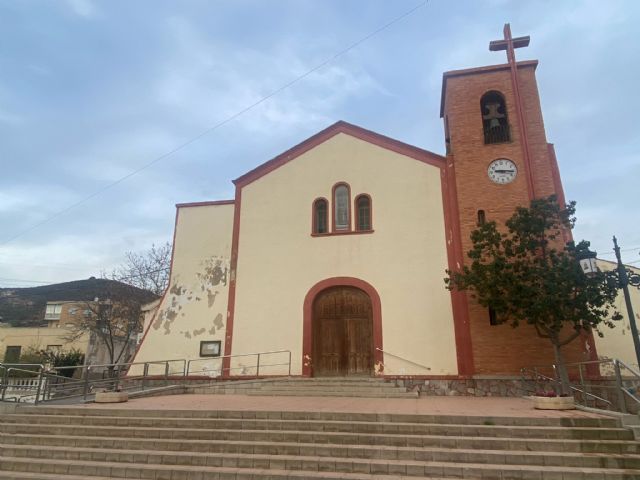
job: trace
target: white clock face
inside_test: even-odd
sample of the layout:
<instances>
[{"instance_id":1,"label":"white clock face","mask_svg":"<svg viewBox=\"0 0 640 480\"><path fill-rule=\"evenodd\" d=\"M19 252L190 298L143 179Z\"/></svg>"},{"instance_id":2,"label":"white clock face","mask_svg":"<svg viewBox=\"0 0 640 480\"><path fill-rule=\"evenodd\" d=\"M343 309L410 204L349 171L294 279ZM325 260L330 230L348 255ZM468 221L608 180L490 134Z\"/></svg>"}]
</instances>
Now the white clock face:
<instances>
[{"instance_id":1,"label":"white clock face","mask_svg":"<svg viewBox=\"0 0 640 480\"><path fill-rule=\"evenodd\" d=\"M517 175L517 168L514 162L508 159L499 159L492 161L488 168L488 177L494 182L498 184L507 184L513 181Z\"/></svg>"}]
</instances>

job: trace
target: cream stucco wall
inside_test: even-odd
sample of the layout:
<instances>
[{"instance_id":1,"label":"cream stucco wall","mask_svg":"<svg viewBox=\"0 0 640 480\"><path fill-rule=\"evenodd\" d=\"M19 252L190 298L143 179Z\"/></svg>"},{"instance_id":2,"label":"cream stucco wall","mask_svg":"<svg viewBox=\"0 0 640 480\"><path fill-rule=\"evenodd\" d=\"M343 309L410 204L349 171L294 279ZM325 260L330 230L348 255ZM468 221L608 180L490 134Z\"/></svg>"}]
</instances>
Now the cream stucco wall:
<instances>
[{"instance_id":1,"label":"cream stucco wall","mask_svg":"<svg viewBox=\"0 0 640 480\"><path fill-rule=\"evenodd\" d=\"M240 225L232 354L287 349L292 351L294 375L302 371L303 303L306 294L318 281L337 276L355 277L369 283L376 289L382 301L383 350L406 358L410 363L386 354L384 360L386 374L428 375L457 374L457 367L451 298L443 283L447 260L440 169L345 134L341 133L243 188ZM374 233L317 237L310 236L312 202L318 197L330 198L333 185L341 180L350 184L352 201L360 193L371 194ZM242 368L234 373L253 373L254 359L240 359L231 365ZM278 368L262 369L260 373L278 373ZM271 360L276 363L285 357L280 356ZM427 371L414 363L430 367Z\"/></svg>"},{"instance_id":2,"label":"cream stucco wall","mask_svg":"<svg viewBox=\"0 0 640 480\"><path fill-rule=\"evenodd\" d=\"M60 345L63 351L68 351L74 349L86 354L89 343L89 333L80 336L80 337L70 341L69 338L73 336L72 330L65 327L55 328L5 327L0 329L0 359L4 358L7 346L21 346L21 354L27 353L30 349L43 350L49 346Z\"/></svg>"},{"instance_id":3,"label":"cream stucco wall","mask_svg":"<svg viewBox=\"0 0 640 480\"><path fill-rule=\"evenodd\" d=\"M140 346L134 362L145 362L169 359L199 360L192 364L191 373L204 373L214 376L218 376L222 361L210 358L199 361L200 341L220 341L223 352L228 300L228 273L231 248L234 205L203 205L197 206L183 206L178 208L174 250L170 284ZM150 367L150 372L164 373L164 364ZM170 365L172 373L181 372L182 365L177 362ZM130 369L130 374L141 373L141 366Z\"/></svg>"},{"instance_id":4,"label":"cream stucco wall","mask_svg":"<svg viewBox=\"0 0 640 480\"><path fill-rule=\"evenodd\" d=\"M615 302L616 309L625 317L621 320L616 322L613 329L603 326L599 329L605 337L594 335L595 339L596 350L600 359L618 359L631 366L637 364L633 340L631 332L629 320L622 291L620 290ZM636 319L636 323L640 325L640 290L633 287L629 287L630 296ZM598 259L597 262L600 269L604 271L610 271L615 270L616 264L612 262ZM640 273L640 269L629 267L638 273Z\"/></svg>"}]
</instances>

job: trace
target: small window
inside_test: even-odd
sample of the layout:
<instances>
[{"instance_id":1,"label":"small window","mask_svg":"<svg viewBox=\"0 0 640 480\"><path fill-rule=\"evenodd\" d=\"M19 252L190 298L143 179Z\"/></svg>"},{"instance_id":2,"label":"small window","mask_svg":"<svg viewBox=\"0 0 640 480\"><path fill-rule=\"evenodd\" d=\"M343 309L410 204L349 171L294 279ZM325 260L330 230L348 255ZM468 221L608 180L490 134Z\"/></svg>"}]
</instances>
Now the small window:
<instances>
[{"instance_id":1,"label":"small window","mask_svg":"<svg viewBox=\"0 0 640 480\"><path fill-rule=\"evenodd\" d=\"M318 234L323 234L328 233L328 203L326 199L323 198L315 200L313 207L313 233Z\"/></svg>"},{"instance_id":2,"label":"small window","mask_svg":"<svg viewBox=\"0 0 640 480\"><path fill-rule=\"evenodd\" d=\"M3 362L8 364L15 363L19 362L21 354L21 346L7 346L5 352L4 358Z\"/></svg>"},{"instance_id":3,"label":"small window","mask_svg":"<svg viewBox=\"0 0 640 480\"><path fill-rule=\"evenodd\" d=\"M346 231L350 230L350 194L348 185L344 184L339 184L334 187L334 202L333 206L334 210L334 231Z\"/></svg>"},{"instance_id":4,"label":"small window","mask_svg":"<svg viewBox=\"0 0 640 480\"><path fill-rule=\"evenodd\" d=\"M501 143L510 141L510 134L506 104L504 97L501 93L495 91L491 91L484 94L481 100L481 112L483 125L484 143L489 144Z\"/></svg>"},{"instance_id":5,"label":"small window","mask_svg":"<svg viewBox=\"0 0 640 480\"><path fill-rule=\"evenodd\" d=\"M359 231L368 231L372 230L371 213L371 200L369 196L365 194L357 196L355 203L356 213L356 229Z\"/></svg>"},{"instance_id":6,"label":"small window","mask_svg":"<svg viewBox=\"0 0 640 480\"><path fill-rule=\"evenodd\" d=\"M221 354L221 341L200 341L200 357L219 357Z\"/></svg>"},{"instance_id":7,"label":"small window","mask_svg":"<svg viewBox=\"0 0 640 480\"><path fill-rule=\"evenodd\" d=\"M484 225L486 222L486 215L484 210L478 210L477 215L477 220L478 226Z\"/></svg>"},{"instance_id":8,"label":"small window","mask_svg":"<svg viewBox=\"0 0 640 480\"><path fill-rule=\"evenodd\" d=\"M499 324L495 310L492 308L490 306L488 310L489 316L490 325L494 326Z\"/></svg>"},{"instance_id":9,"label":"small window","mask_svg":"<svg viewBox=\"0 0 640 480\"><path fill-rule=\"evenodd\" d=\"M46 307L45 316L45 320L55 320L60 318L61 311L62 309L62 305L60 304L47 304Z\"/></svg>"}]
</instances>

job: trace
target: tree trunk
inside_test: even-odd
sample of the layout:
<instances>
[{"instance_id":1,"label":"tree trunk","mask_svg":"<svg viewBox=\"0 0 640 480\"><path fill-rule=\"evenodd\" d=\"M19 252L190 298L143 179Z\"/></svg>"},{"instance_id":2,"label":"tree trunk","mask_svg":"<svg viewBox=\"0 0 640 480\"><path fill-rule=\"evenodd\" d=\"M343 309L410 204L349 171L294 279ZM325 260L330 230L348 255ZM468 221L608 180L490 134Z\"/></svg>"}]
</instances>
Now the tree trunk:
<instances>
[{"instance_id":1,"label":"tree trunk","mask_svg":"<svg viewBox=\"0 0 640 480\"><path fill-rule=\"evenodd\" d=\"M565 395L570 395L571 391L569 377L568 373L562 352L561 347L556 339L551 338L553 346L556 363L556 370L559 377L560 383L560 394Z\"/></svg>"}]
</instances>

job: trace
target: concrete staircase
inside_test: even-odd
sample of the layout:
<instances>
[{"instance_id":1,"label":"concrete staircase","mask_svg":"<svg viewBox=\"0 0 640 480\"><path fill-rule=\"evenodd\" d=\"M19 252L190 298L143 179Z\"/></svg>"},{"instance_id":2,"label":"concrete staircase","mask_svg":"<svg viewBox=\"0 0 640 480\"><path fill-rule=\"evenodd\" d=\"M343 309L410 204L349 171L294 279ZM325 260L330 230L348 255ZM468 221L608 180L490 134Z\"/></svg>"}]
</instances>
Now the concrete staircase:
<instances>
[{"instance_id":1,"label":"concrete staircase","mask_svg":"<svg viewBox=\"0 0 640 480\"><path fill-rule=\"evenodd\" d=\"M406 478L430 478L572 480L615 480L640 478L640 443L633 440L631 431L620 427L619 420L611 418L501 418L392 414L260 411L206 411L128 410L62 407L19 407L12 413L4 413L0 419L0 479L66 480L120 478L148 478L160 480L192 480L231 479L238 480L329 479L376 480Z\"/></svg>"},{"instance_id":2,"label":"concrete staircase","mask_svg":"<svg viewBox=\"0 0 640 480\"><path fill-rule=\"evenodd\" d=\"M195 386L189 389L193 393L224 394L237 394L267 396L306 396L339 397L390 398L417 398L418 392L407 392L406 388L397 386L393 383L381 379L366 377L332 377L330 378L288 378L222 382L206 386Z\"/></svg>"}]
</instances>

